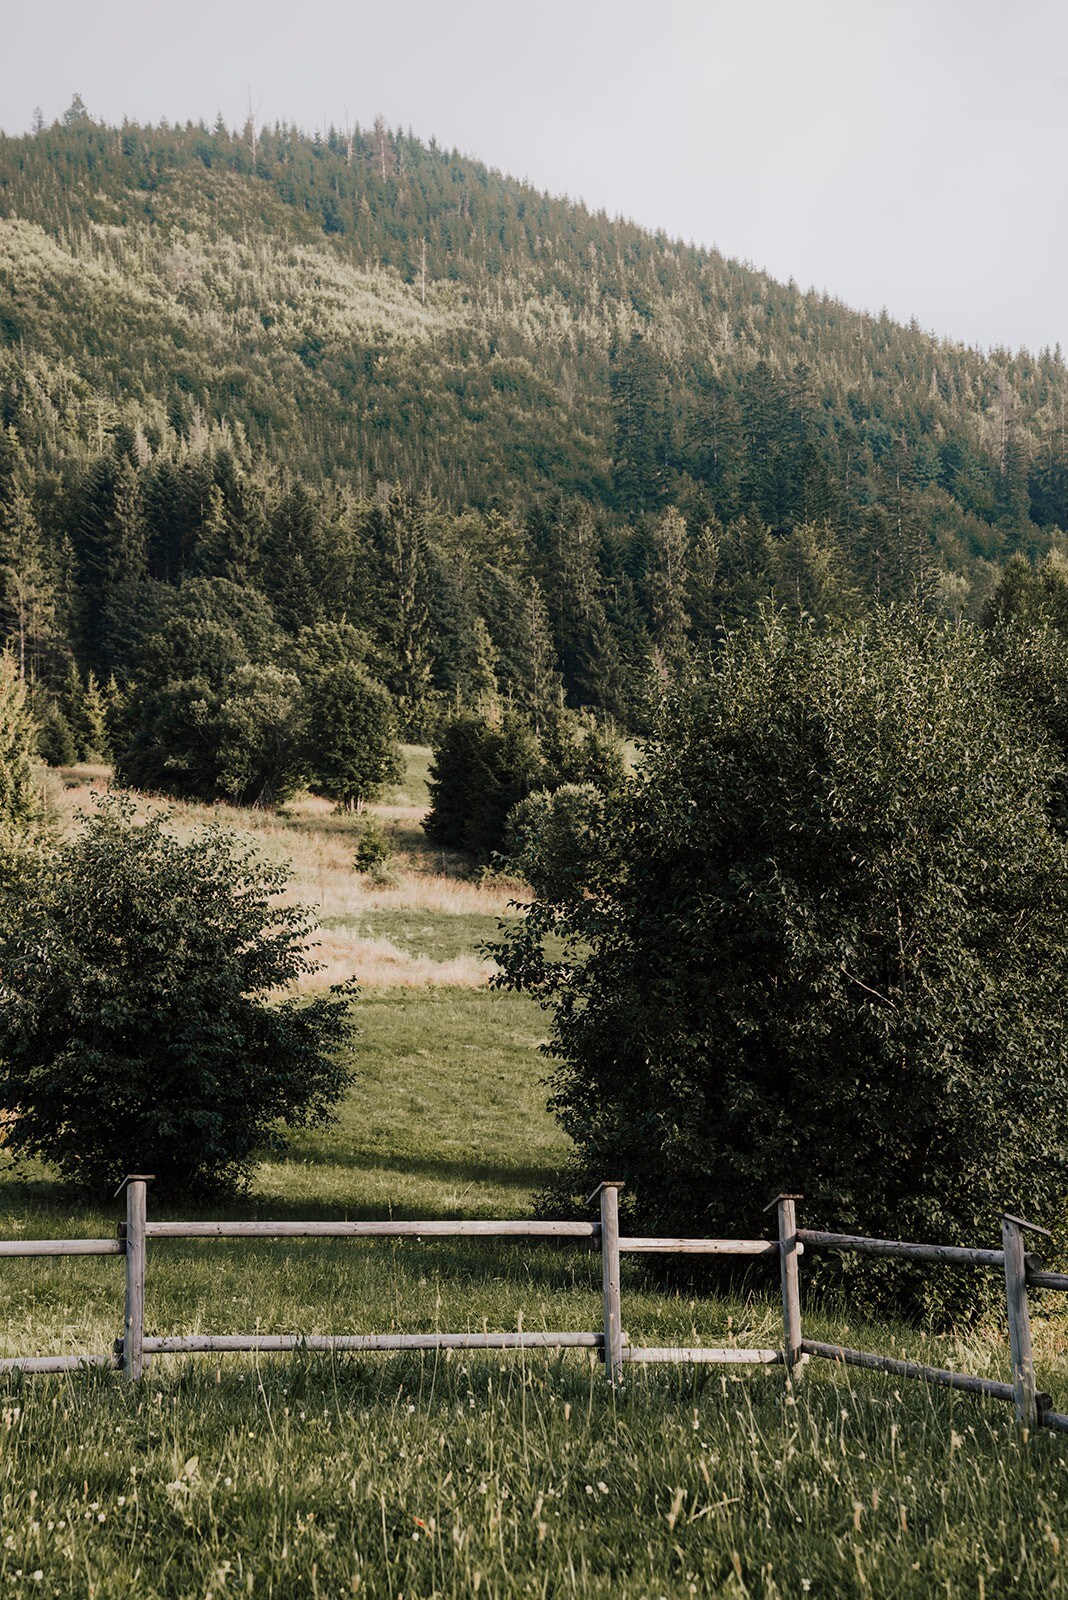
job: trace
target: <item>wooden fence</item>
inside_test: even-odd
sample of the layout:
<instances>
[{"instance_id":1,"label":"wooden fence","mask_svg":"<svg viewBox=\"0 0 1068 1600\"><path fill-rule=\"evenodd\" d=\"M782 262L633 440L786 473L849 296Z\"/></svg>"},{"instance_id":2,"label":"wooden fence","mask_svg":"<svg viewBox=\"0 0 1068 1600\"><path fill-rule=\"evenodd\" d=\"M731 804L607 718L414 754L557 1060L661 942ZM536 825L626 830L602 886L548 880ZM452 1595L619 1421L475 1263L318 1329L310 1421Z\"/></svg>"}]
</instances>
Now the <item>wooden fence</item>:
<instances>
[{"instance_id":1,"label":"wooden fence","mask_svg":"<svg viewBox=\"0 0 1068 1600\"><path fill-rule=\"evenodd\" d=\"M147 1218L147 1174L125 1179L126 1219L114 1239L0 1240L0 1257L122 1255L125 1259L126 1296L123 1332L106 1355L2 1358L0 1368L38 1374L98 1365L122 1370L127 1380L138 1381L150 1355L207 1352L274 1352L300 1349L357 1352L458 1349L490 1350L587 1348L601 1352L610 1381L618 1381L628 1363L783 1364L790 1375L811 1357L939 1384L1013 1403L1020 1426L1068 1431L1068 1416L1053 1410L1051 1396L1038 1391L1034 1371L1028 1303L1028 1289L1068 1291L1068 1275L1045 1271L1041 1258L1025 1249L1025 1232L1050 1237L1047 1231L1012 1215L1003 1215L1001 1250L903 1242L798 1228L796 1195L779 1195L768 1207L777 1211L776 1239L626 1237L619 1234L619 1180L602 1183L588 1201L599 1201L599 1221L460 1220L327 1222L226 1221L150 1222ZM601 1330L338 1335L213 1334L156 1336L145 1334L145 1278L147 1246L150 1239L295 1238L510 1238L520 1240L580 1240L601 1254L603 1317ZM1004 1270L1012 1381L1005 1383L803 1338L798 1259L810 1248ZM784 1341L779 1348L641 1347L632 1345L622 1325L620 1259L627 1253L696 1254L738 1257L776 1256L779 1260Z\"/></svg>"}]
</instances>

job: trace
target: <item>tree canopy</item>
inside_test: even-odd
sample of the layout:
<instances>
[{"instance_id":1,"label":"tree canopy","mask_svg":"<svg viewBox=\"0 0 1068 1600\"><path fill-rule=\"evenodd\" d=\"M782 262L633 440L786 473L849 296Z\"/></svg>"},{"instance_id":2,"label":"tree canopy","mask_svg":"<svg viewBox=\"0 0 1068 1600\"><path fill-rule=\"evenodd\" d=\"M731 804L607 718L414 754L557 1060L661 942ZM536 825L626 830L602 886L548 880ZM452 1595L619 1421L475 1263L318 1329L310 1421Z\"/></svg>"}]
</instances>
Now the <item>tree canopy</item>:
<instances>
[{"instance_id":1,"label":"tree canopy","mask_svg":"<svg viewBox=\"0 0 1068 1600\"><path fill-rule=\"evenodd\" d=\"M14 658L6 652L0 652L0 864L17 852L25 842L39 815L40 803L33 770L36 753L37 729L31 714L29 699Z\"/></svg>"},{"instance_id":2,"label":"tree canopy","mask_svg":"<svg viewBox=\"0 0 1068 1600\"><path fill-rule=\"evenodd\" d=\"M240 634L246 658L288 671L300 632L343 621L365 639L364 669L387 689L408 736L430 737L451 712L510 704L540 728L560 696L641 730L651 689L769 600L824 627L888 601L920 601L936 612L980 616L1006 560L1058 551L1068 524L1068 374L1058 351L979 353L773 280L740 264L552 197L386 126L307 137L289 125L248 132L200 125L109 128L81 114L0 142L0 632L41 700L63 700L70 667L124 690L139 674L147 620L168 616L172 592L208 579L267 607L274 644Z\"/></svg>"}]
</instances>

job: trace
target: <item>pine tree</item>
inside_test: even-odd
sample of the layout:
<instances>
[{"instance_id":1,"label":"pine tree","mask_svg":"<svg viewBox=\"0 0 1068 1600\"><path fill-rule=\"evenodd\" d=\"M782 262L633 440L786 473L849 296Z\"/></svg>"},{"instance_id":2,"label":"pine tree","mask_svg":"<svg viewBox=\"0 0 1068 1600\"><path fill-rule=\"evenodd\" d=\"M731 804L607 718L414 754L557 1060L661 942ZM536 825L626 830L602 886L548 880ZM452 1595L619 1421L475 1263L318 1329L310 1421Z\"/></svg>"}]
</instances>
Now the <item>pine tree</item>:
<instances>
[{"instance_id":1,"label":"pine tree","mask_svg":"<svg viewBox=\"0 0 1068 1600\"><path fill-rule=\"evenodd\" d=\"M610 380L614 419L613 481L617 505L625 515L637 516L661 503L666 481L667 431L664 378L658 362L642 333L634 332L629 341L614 357Z\"/></svg>"},{"instance_id":2,"label":"pine tree","mask_svg":"<svg viewBox=\"0 0 1068 1600\"><path fill-rule=\"evenodd\" d=\"M646 564L644 590L650 634L654 644L668 664L677 662L683 650L689 623L685 606L686 594L688 534L685 522L676 507L669 507L650 527L646 541Z\"/></svg>"},{"instance_id":3,"label":"pine tree","mask_svg":"<svg viewBox=\"0 0 1068 1600\"><path fill-rule=\"evenodd\" d=\"M36 755L36 728L31 712L27 690L14 659L7 651L0 653L0 868L27 843L39 817L39 803L33 768Z\"/></svg>"}]
</instances>

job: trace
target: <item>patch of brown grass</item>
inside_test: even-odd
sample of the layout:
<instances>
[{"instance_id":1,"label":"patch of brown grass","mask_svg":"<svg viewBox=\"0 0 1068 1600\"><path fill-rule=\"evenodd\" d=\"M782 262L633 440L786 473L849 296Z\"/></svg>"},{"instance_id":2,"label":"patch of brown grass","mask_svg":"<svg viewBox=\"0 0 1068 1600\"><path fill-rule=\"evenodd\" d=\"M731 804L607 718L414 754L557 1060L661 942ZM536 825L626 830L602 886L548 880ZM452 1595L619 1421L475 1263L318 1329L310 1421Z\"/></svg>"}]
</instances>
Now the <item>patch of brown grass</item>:
<instances>
[{"instance_id":1,"label":"patch of brown grass","mask_svg":"<svg viewBox=\"0 0 1068 1600\"><path fill-rule=\"evenodd\" d=\"M141 814L161 807L170 813L176 837L185 838L207 823L219 824L249 838L269 861L290 866L293 875L285 897L288 904L304 904L321 917L342 917L369 911L419 911L443 916L476 913L504 915L513 899L522 898L522 885L505 882L480 882L441 870L442 855L424 846L417 831L423 812L417 807L394 804L369 806L363 814L381 825L396 853L391 881L380 884L354 870L353 862L361 818L335 812L329 802L304 794L276 814L251 808L135 797ZM473 954L441 962L403 952L387 940L362 937L340 930L324 930L320 955L325 968L305 981L302 988L317 988L353 975L366 987L388 984L417 987L432 985L485 986L493 967ZM107 790L111 774L107 768L63 768L55 791L60 825L69 834L79 813L91 813L93 796Z\"/></svg>"},{"instance_id":2,"label":"patch of brown grass","mask_svg":"<svg viewBox=\"0 0 1068 1600\"><path fill-rule=\"evenodd\" d=\"M440 962L425 956L414 956L400 949L389 940L363 937L340 930L323 930L314 954L322 967L298 982L297 989L306 992L355 977L363 988L386 987L422 988L436 986L449 986L469 988L486 987L495 966L473 955L464 955Z\"/></svg>"}]
</instances>

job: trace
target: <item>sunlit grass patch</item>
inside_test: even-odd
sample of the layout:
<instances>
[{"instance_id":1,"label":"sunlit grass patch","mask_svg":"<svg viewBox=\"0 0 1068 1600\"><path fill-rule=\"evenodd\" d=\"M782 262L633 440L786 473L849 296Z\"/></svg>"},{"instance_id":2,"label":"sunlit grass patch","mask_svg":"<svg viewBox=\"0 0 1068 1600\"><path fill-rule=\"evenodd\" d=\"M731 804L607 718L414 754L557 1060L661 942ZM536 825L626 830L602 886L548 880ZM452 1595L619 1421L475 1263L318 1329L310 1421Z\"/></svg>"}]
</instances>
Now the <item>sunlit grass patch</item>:
<instances>
[{"instance_id":1,"label":"sunlit grass patch","mask_svg":"<svg viewBox=\"0 0 1068 1600\"><path fill-rule=\"evenodd\" d=\"M424 796L429 748L407 746L408 771L400 794L359 814L337 813L330 804L312 795L300 796L279 812L219 805L139 799L143 812L162 806L171 813L173 831L182 840L209 823L244 833L271 862L289 865L293 875L284 899L308 906L323 925L315 957L323 964L297 986L307 992L354 976L363 987L485 986L493 968L481 954L481 944L498 936L497 919L509 913L511 902L525 893L521 885L473 879L456 873L456 860L433 849L419 827L426 806L409 804L408 795ZM72 832L78 813L91 811L94 795L106 788L110 775L107 768L64 768L53 797L65 831ZM365 819L375 818L394 856L381 880L356 871L355 858Z\"/></svg>"}]
</instances>

